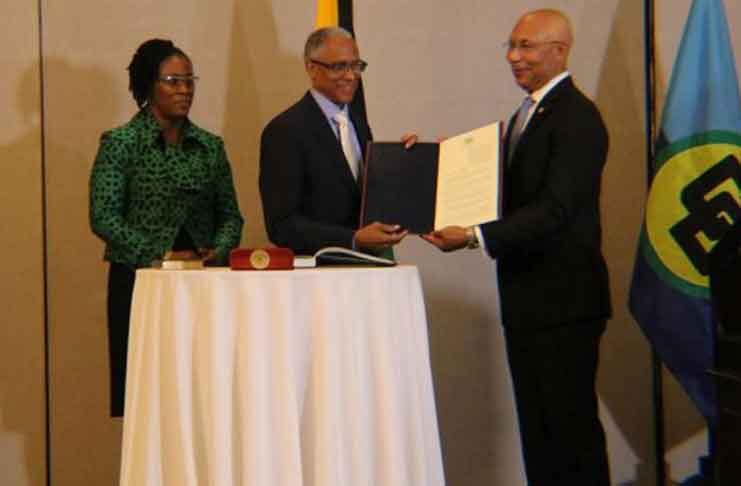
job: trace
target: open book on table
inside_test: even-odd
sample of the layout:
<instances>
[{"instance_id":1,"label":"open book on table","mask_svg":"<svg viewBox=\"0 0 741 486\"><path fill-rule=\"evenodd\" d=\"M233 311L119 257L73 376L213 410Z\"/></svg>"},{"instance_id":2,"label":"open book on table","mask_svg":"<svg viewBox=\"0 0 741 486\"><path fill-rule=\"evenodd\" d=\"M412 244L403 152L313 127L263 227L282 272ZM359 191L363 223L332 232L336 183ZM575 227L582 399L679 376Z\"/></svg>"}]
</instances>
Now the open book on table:
<instances>
[{"instance_id":1,"label":"open book on table","mask_svg":"<svg viewBox=\"0 0 741 486\"><path fill-rule=\"evenodd\" d=\"M297 255L294 259L294 268L311 268L320 265L334 265L338 264L357 265L390 266L396 265L396 261L386 258L372 255L340 247L327 247L317 251L314 255L308 256Z\"/></svg>"}]
</instances>

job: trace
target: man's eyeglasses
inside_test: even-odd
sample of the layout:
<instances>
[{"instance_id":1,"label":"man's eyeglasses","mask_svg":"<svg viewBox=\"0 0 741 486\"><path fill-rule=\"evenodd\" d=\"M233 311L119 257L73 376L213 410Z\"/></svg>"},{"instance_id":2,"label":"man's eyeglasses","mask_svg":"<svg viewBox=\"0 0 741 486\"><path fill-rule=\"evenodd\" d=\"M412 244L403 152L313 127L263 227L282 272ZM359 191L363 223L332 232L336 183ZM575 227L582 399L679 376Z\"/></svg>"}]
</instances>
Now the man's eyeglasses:
<instances>
[{"instance_id":1,"label":"man's eyeglasses","mask_svg":"<svg viewBox=\"0 0 741 486\"><path fill-rule=\"evenodd\" d=\"M502 43L502 47L509 51L518 50L522 52L531 52L540 47L544 45L550 44L565 45L562 41L542 41L538 42L534 41L523 40L521 41L507 41Z\"/></svg>"},{"instance_id":2,"label":"man's eyeglasses","mask_svg":"<svg viewBox=\"0 0 741 486\"><path fill-rule=\"evenodd\" d=\"M159 81L166 85L170 87L177 87L178 83L183 83L186 87L190 88L194 87L195 83L199 80L199 76L189 75L167 75L162 77L158 78Z\"/></svg>"},{"instance_id":3,"label":"man's eyeglasses","mask_svg":"<svg viewBox=\"0 0 741 486\"><path fill-rule=\"evenodd\" d=\"M350 62L325 63L314 59L310 59L311 62L323 67L334 76L340 76L351 70L356 75L360 75L364 72L368 65L368 63L362 60L358 60Z\"/></svg>"}]
</instances>

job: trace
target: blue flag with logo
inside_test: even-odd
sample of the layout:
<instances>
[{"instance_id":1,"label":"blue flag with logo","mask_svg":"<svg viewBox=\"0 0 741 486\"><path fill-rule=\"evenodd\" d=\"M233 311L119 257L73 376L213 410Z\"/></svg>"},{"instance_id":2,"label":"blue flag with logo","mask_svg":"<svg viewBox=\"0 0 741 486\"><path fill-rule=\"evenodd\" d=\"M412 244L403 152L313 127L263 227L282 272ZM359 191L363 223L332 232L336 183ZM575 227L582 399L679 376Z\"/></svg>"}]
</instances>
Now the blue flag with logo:
<instances>
[{"instance_id":1,"label":"blue flag with logo","mask_svg":"<svg viewBox=\"0 0 741 486\"><path fill-rule=\"evenodd\" d=\"M741 107L734 58L722 0L694 0L691 8L673 70L656 147L656 158L649 167L651 181L630 293L630 310L665 365L673 373L709 423L714 424L716 420L714 389L706 371L714 365L714 324L711 309L708 278L708 258L710 250L741 215Z\"/></svg>"}]
</instances>

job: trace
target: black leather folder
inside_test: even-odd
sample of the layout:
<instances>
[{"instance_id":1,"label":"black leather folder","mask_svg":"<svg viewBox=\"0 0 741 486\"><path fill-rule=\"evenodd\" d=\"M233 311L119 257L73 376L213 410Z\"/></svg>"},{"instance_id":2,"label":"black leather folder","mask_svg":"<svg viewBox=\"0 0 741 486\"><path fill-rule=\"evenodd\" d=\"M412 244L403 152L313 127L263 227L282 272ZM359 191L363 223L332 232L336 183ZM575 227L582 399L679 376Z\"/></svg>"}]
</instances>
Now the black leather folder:
<instances>
[{"instance_id":1,"label":"black leather folder","mask_svg":"<svg viewBox=\"0 0 741 486\"><path fill-rule=\"evenodd\" d=\"M434 226L437 184L439 143L417 143L407 150L403 143L383 142L371 142L367 148L362 190L361 227L376 221L391 224L397 224L415 234L423 234L431 232Z\"/></svg>"}]
</instances>

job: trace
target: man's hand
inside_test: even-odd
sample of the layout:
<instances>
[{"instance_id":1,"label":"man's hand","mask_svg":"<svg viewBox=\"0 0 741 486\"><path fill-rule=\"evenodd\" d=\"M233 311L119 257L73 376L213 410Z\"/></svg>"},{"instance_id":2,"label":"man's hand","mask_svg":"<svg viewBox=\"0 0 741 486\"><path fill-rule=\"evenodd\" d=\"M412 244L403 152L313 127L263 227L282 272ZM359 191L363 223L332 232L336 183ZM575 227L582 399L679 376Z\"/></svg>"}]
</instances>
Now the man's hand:
<instances>
[{"instance_id":1,"label":"man's hand","mask_svg":"<svg viewBox=\"0 0 741 486\"><path fill-rule=\"evenodd\" d=\"M356 230L354 237L354 241L357 248L378 249L387 248L397 244L407 235L408 231L403 229L398 225L392 225L375 222Z\"/></svg>"},{"instance_id":2,"label":"man's hand","mask_svg":"<svg viewBox=\"0 0 741 486\"><path fill-rule=\"evenodd\" d=\"M405 149L408 149L412 147L418 141L418 137L417 134L413 133L405 133L401 138L401 142L404 143Z\"/></svg>"},{"instance_id":3,"label":"man's hand","mask_svg":"<svg viewBox=\"0 0 741 486\"><path fill-rule=\"evenodd\" d=\"M438 231L434 231L430 233L420 236L425 240L437 247L444 252L454 251L466 247L468 243L468 239L466 233L466 229L459 226L448 226Z\"/></svg>"}]
</instances>

